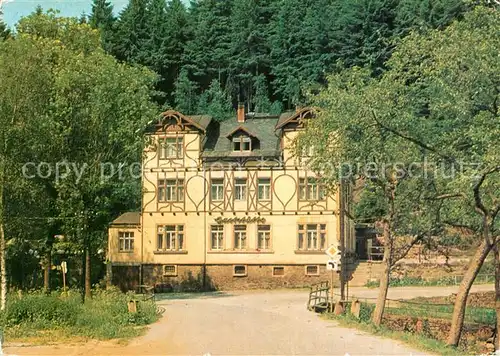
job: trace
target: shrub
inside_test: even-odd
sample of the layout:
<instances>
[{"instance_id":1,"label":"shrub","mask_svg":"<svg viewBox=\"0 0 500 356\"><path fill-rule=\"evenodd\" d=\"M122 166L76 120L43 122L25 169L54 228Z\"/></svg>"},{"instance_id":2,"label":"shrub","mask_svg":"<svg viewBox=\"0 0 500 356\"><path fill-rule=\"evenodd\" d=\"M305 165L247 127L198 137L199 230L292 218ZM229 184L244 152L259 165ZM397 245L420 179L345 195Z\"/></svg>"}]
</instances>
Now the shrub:
<instances>
[{"instance_id":1,"label":"shrub","mask_svg":"<svg viewBox=\"0 0 500 356\"><path fill-rule=\"evenodd\" d=\"M148 324L157 320L156 304L152 301L138 301L138 313L129 313L127 303L134 298L133 294L124 294L116 290L107 291L95 290L93 297L82 304L80 295L78 291L70 291L68 295L63 296L55 292L49 295L39 292L30 293L20 297L12 295L8 300L6 311L0 314L0 325L11 327L16 326L23 327L26 331L39 330L62 329L70 335L104 339L135 336L138 332L135 326Z\"/></svg>"},{"instance_id":2,"label":"shrub","mask_svg":"<svg viewBox=\"0 0 500 356\"><path fill-rule=\"evenodd\" d=\"M33 292L20 297L12 297L8 299L5 312L2 315L2 324L6 326L11 326L18 325L22 323L31 323L42 326L70 326L75 325L77 317L81 309L80 297L77 295L63 298L55 293L48 295L38 292Z\"/></svg>"}]
</instances>

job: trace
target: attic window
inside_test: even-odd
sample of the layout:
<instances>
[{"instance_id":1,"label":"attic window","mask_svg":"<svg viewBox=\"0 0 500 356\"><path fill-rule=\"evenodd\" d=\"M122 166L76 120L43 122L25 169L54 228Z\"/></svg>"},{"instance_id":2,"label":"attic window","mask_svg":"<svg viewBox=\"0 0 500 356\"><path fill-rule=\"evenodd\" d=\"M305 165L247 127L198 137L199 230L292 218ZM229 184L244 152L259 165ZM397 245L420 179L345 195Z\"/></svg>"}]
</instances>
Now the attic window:
<instances>
[{"instance_id":1,"label":"attic window","mask_svg":"<svg viewBox=\"0 0 500 356\"><path fill-rule=\"evenodd\" d=\"M239 136L241 137L237 137L233 138L233 151L238 152L247 152L251 151L251 140L249 137L243 136Z\"/></svg>"}]
</instances>

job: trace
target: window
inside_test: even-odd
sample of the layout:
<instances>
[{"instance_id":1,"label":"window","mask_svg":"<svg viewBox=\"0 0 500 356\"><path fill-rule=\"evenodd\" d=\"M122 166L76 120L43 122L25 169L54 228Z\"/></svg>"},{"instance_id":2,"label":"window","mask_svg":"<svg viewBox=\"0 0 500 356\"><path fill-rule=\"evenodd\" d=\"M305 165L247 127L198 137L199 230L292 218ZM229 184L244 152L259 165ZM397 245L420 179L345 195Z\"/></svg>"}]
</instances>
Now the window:
<instances>
[{"instance_id":1,"label":"window","mask_svg":"<svg viewBox=\"0 0 500 356\"><path fill-rule=\"evenodd\" d=\"M247 266L245 265L237 265L233 266L233 276L247 276Z\"/></svg>"},{"instance_id":2,"label":"window","mask_svg":"<svg viewBox=\"0 0 500 356\"><path fill-rule=\"evenodd\" d=\"M251 151L251 140L249 137L243 136L239 136L241 137L237 137L233 138L233 151L242 152L246 152Z\"/></svg>"},{"instance_id":3,"label":"window","mask_svg":"<svg viewBox=\"0 0 500 356\"><path fill-rule=\"evenodd\" d=\"M258 230L257 234L258 234L257 238L258 242L258 249L263 250L267 250L271 249L271 229L270 225L258 225Z\"/></svg>"},{"instance_id":4,"label":"window","mask_svg":"<svg viewBox=\"0 0 500 356\"><path fill-rule=\"evenodd\" d=\"M184 225L167 225L158 227L157 242L157 250L170 251L180 251L184 250Z\"/></svg>"},{"instance_id":5,"label":"window","mask_svg":"<svg viewBox=\"0 0 500 356\"><path fill-rule=\"evenodd\" d=\"M305 269L305 274L310 276L311 275L319 275L319 266L317 265L307 265Z\"/></svg>"},{"instance_id":6,"label":"window","mask_svg":"<svg viewBox=\"0 0 500 356\"><path fill-rule=\"evenodd\" d=\"M211 200L214 201L223 201L224 199L224 192L223 179L213 179L211 182Z\"/></svg>"},{"instance_id":7,"label":"window","mask_svg":"<svg viewBox=\"0 0 500 356\"><path fill-rule=\"evenodd\" d=\"M214 250L222 250L224 249L223 245L224 237L224 229L223 225L212 225L211 228L211 249Z\"/></svg>"},{"instance_id":8,"label":"window","mask_svg":"<svg viewBox=\"0 0 500 356\"><path fill-rule=\"evenodd\" d=\"M298 250L311 251L325 250L326 240L326 224L308 224L306 225L298 225Z\"/></svg>"},{"instance_id":9,"label":"window","mask_svg":"<svg viewBox=\"0 0 500 356\"><path fill-rule=\"evenodd\" d=\"M246 225L235 225L234 228L234 249L238 249L241 250L246 249L246 236L247 234L246 229Z\"/></svg>"},{"instance_id":10,"label":"window","mask_svg":"<svg viewBox=\"0 0 500 356\"><path fill-rule=\"evenodd\" d=\"M240 201L244 201L246 200L247 184L247 180L245 179L236 179L235 182L235 188L234 199Z\"/></svg>"},{"instance_id":11,"label":"window","mask_svg":"<svg viewBox=\"0 0 500 356\"><path fill-rule=\"evenodd\" d=\"M325 200L325 190L323 184L318 183L317 178L300 178L299 183L299 200Z\"/></svg>"},{"instance_id":12,"label":"window","mask_svg":"<svg viewBox=\"0 0 500 356\"><path fill-rule=\"evenodd\" d=\"M119 251L125 252L129 252L133 251L134 247L134 233L132 232L119 232Z\"/></svg>"},{"instance_id":13,"label":"window","mask_svg":"<svg viewBox=\"0 0 500 356\"><path fill-rule=\"evenodd\" d=\"M271 198L271 188L270 179L268 178L259 178L258 181L258 199L261 200L270 200Z\"/></svg>"},{"instance_id":14,"label":"window","mask_svg":"<svg viewBox=\"0 0 500 356\"><path fill-rule=\"evenodd\" d=\"M177 202L184 201L184 179L162 179L158 181L158 202Z\"/></svg>"},{"instance_id":15,"label":"window","mask_svg":"<svg viewBox=\"0 0 500 356\"><path fill-rule=\"evenodd\" d=\"M168 138L164 138L160 139L160 159L183 158L183 137L170 137Z\"/></svg>"},{"instance_id":16,"label":"window","mask_svg":"<svg viewBox=\"0 0 500 356\"><path fill-rule=\"evenodd\" d=\"M285 272L284 267L278 266L274 266L273 268L272 275L275 276L284 276Z\"/></svg>"},{"instance_id":17,"label":"window","mask_svg":"<svg viewBox=\"0 0 500 356\"><path fill-rule=\"evenodd\" d=\"M166 276L177 276L177 265L164 265L163 268L163 275Z\"/></svg>"}]
</instances>

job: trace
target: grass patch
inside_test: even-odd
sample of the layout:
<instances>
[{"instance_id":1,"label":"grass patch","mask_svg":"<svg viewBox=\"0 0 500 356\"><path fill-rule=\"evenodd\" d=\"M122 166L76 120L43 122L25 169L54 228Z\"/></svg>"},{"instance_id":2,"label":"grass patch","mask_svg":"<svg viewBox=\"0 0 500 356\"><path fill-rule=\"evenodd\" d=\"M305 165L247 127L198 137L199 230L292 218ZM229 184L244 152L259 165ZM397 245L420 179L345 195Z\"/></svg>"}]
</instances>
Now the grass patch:
<instances>
[{"instance_id":1,"label":"grass patch","mask_svg":"<svg viewBox=\"0 0 500 356\"><path fill-rule=\"evenodd\" d=\"M436 279L424 279L420 277L412 277L406 276L404 277L391 279L389 285L391 287L419 286L454 286L460 284L463 276L449 276L443 277ZM478 275L475 281L475 284L483 284L494 283L494 275ZM380 284L378 280L373 281L369 281L364 285L369 288L374 288L379 287Z\"/></svg>"},{"instance_id":2,"label":"grass patch","mask_svg":"<svg viewBox=\"0 0 500 356\"><path fill-rule=\"evenodd\" d=\"M155 302L149 301L139 301L137 313L128 313L127 302L133 299L133 295L120 293L117 289L109 291L94 291L93 298L81 304L81 297L78 291L70 291L66 294L54 292L49 295L39 292L28 293L20 297L14 294L9 296L5 312L0 314L0 327L4 330L4 334L7 341L12 342L18 341L38 343L44 343L59 342L71 339L73 341L78 340L97 339L104 340L136 337L142 333L145 325L155 322L158 318Z\"/></svg>"},{"instance_id":3,"label":"grass patch","mask_svg":"<svg viewBox=\"0 0 500 356\"><path fill-rule=\"evenodd\" d=\"M383 326L378 327L370 322L371 311L373 310L373 306L362 303L361 310L360 319L355 318L352 314L348 313L338 316L331 314L324 314L325 318L338 322L341 326L354 328L379 336L401 341L417 349L441 355L451 355L449 356L463 355L464 352L456 348L451 347L440 341L420 335L407 332L395 331Z\"/></svg>"},{"instance_id":4,"label":"grass patch","mask_svg":"<svg viewBox=\"0 0 500 356\"><path fill-rule=\"evenodd\" d=\"M424 318L432 315L433 318L437 318L451 320L453 309L453 305L419 304L401 302L401 306L395 307L390 307L386 308L386 313L394 315L404 315L414 317L420 317ZM467 307L465 314L465 322L491 325L495 325L496 317L495 309L474 307Z\"/></svg>"}]
</instances>

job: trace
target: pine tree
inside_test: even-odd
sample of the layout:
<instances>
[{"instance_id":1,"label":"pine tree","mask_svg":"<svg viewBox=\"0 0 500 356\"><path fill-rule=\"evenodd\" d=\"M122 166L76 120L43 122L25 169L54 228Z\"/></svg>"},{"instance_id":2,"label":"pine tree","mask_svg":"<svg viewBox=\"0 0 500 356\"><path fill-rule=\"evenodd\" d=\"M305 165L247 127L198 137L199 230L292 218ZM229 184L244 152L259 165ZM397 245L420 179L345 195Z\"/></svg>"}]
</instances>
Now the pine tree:
<instances>
[{"instance_id":1,"label":"pine tree","mask_svg":"<svg viewBox=\"0 0 500 356\"><path fill-rule=\"evenodd\" d=\"M116 31L113 37L113 45L112 49L114 54L118 59L126 61L130 63L147 63L148 59L148 54L146 50L149 37L148 29L147 10L148 0L130 0L126 8L122 11L116 24Z\"/></svg>"},{"instance_id":2,"label":"pine tree","mask_svg":"<svg viewBox=\"0 0 500 356\"><path fill-rule=\"evenodd\" d=\"M231 52L230 65L230 74L235 82L238 92L239 101L253 102L253 93L255 78L261 73L269 73L269 56L270 50L268 42L268 32L271 15L270 7L267 0L234 0L230 21L231 23L231 38L230 48Z\"/></svg>"},{"instance_id":3,"label":"pine tree","mask_svg":"<svg viewBox=\"0 0 500 356\"><path fill-rule=\"evenodd\" d=\"M301 89L303 85L320 80L323 76L325 66L324 62L323 34L318 20L321 12L326 12L325 8L318 6L316 0L288 0L280 3L272 22L271 29L271 47L273 83L276 96L280 96L286 102L288 107L298 104L302 101L302 94Z\"/></svg>"},{"instance_id":4,"label":"pine tree","mask_svg":"<svg viewBox=\"0 0 500 356\"><path fill-rule=\"evenodd\" d=\"M410 30L418 28L437 28L441 29L449 24L454 20L462 16L467 10L467 5L464 1L448 0L401 0L397 6L396 27L396 33L400 36L406 35Z\"/></svg>"},{"instance_id":5,"label":"pine tree","mask_svg":"<svg viewBox=\"0 0 500 356\"><path fill-rule=\"evenodd\" d=\"M214 120L221 121L225 120L231 115L233 111L231 101L229 96L222 88L219 81L215 78L211 83L209 88L201 95L198 107L198 113L208 114L212 116Z\"/></svg>"},{"instance_id":6,"label":"pine tree","mask_svg":"<svg viewBox=\"0 0 500 356\"><path fill-rule=\"evenodd\" d=\"M180 75L184 51L189 37L190 31L188 15L186 8L181 0L172 0L168 2L166 11L165 32L167 40L165 42L165 60L166 66L162 72L162 74L165 80L165 92L170 93L175 89L174 83Z\"/></svg>"},{"instance_id":7,"label":"pine tree","mask_svg":"<svg viewBox=\"0 0 500 356\"><path fill-rule=\"evenodd\" d=\"M8 38L10 35L10 31L6 24L1 20L0 21L0 40L4 40Z\"/></svg>"},{"instance_id":8,"label":"pine tree","mask_svg":"<svg viewBox=\"0 0 500 356\"><path fill-rule=\"evenodd\" d=\"M0 40L5 40L10 35L10 31L6 24L3 20L3 11L1 7L0 8Z\"/></svg>"},{"instance_id":9,"label":"pine tree","mask_svg":"<svg viewBox=\"0 0 500 356\"><path fill-rule=\"evenodd\" d=\"M190 80L187 69L183 68L180 73L175 83L174 97L175 99L175 109L185 114L195 114L197 110L197 92L196 94L197 87L196 83Z\"/></svg>"},{"instance_id":10,"label":"pine tree","mask_svg":"<svg viewBox=\"0 0 500 356\"><path fill-rule=\"evenodd\" d=\"M228 79L228 71L230 54L229 45L230 30L229 21L231 1L225 0L200 0L195 7L189 12L194 17L192 25L193 30L192 37L187 43L184 58L184 62L190 71L196 78L202 89L207 89L211 84L212 80L217 79L219 83L225 83Z\"/></svg>"},{"instance_id":11,"label":"pine tree","mask_svg":"<svg viewBox=\"0 0 500 356\"><path fill-rule=\"evenodd\" d=\"M398 0L347 0L338 3L335 10L337 13L333 31L334 34L330 45L334 53L334 60L343 62L346 67L355 66L369 66L373 70L375 74L380 74L383 70L385 61L389 58L393 47L392 41L394 36L394 25Z\"/></svg>"},{"instance_id":12,"label":"pine tree","mask_svg":"<svg viewBox=\"0 0 500 356\"><path fill-rule=\"evenodd\" d=\"M255 77L254 80L254 86L253 84L254 89L253 102L252 101L253 107L253 111L263 113L270 113L272 109L272 105L269 99L269 94L265 76L262 74Z\"/></svg>"},{"instance_id":13,"label":"pine tree","mask_svg":"<svg viewBox=\"0 0 500 356\"><path fill-rule=\"evenodd\" d=\"M143 51L146 53L145 62L140 63L146 65L153 70L161 75L162 72L166 66L166 44L168 40L166 32L166 24L167 20L166 13L166 4L165 0L151 0L147 6L146 15L146 33L148 34Z\"/></svg>"},{"instance_id":14,"label":"pine tree","mask_svg":"<svg viewBox=\"0 0 500 356\"><path fill-rule=\"evenodd\" d=\"M92 11L89 17L88 22L92 27L100 30L101 34L101 39L103 48L108 52L112 51L111 47L112 43L112 38L114 29L113 27L116 20L113 14L113 5L109 1L105 0L93 0L92 7Z\"/></svg>"}]
</instances>

